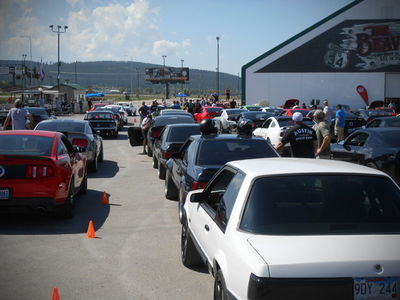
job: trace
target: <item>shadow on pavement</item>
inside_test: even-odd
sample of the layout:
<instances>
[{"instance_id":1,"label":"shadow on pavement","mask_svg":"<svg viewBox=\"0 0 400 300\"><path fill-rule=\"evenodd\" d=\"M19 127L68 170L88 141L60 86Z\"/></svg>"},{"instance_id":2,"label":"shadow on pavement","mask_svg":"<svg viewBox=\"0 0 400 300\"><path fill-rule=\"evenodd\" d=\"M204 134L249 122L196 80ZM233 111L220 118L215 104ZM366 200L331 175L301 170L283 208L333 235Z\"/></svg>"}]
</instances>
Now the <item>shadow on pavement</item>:
<instances>
[{"instance_id":1,"label":"shadow on pavement","mask_svg":"<svg viewBox=\"0 0 400 300\"><path fill-rule=\"evenodd\" d=\"M199 265L201 266L196 266L190 267L191 270L196 272L201 273L208 274L209 272L207 267L205 266L207 265Z\"/></svg>"},{"instance_id":2,"label":"shadow on pavement","mask_svg":"<svg viewBox=\"0 0 400 300\"><path fill-rule=\"evenodd\" d=\"M108 160L104 160L103 162L99 164L98 172L94 173L88 173L88 178L111 178L115 176L119 171L119 167L117 162Z\"/></svg>"},{"instance_id":3,"label":"shadow on pavement","mask_svg":"<svg viewBox=\"0 0 400 300\"><path fill-rule=\"evenodd\" d=\"M69 219L64 219L55 215L40 216L29 213L19 213L21 214L1 212L0 217L0 234L24 235L63 234L79 234L87 232L89 221L92 220L94 224L95 231L101 228L106 220L110 212L110 205L104 205L101 203L103 192L88 189L87 194L77 196L75 203L75 214L73 218Z\"/></svg>"}]
</instances>

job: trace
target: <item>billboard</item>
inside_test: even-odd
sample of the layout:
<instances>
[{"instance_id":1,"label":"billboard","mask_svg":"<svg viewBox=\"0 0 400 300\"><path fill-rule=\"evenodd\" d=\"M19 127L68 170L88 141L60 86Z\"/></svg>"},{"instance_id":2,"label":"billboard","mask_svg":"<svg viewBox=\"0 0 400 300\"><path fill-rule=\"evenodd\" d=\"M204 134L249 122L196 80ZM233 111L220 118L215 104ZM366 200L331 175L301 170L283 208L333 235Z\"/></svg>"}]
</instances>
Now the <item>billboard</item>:
<instances>
[{"instance_id":1,"label":"billboard","mask_svg":"<svg viewBox=\"0 0 400 300\"><path fill-rule=\"evenodd\" d=\"M185 68L162 67L158 68L146 68L146 76L145 80L148 81L152 83L181 83L189 80L189 68Z\"/></svg>"},{"instance_id":2,"label":"billboard","mask_svg":"<svg viewBox=\"0 0 400 300\"><path fill-rule=\"evenodd\" d=\"M400 72L400 19L382 19L380 20L347 20L339 24L292 51L260 69L257 73L286 72Z\"/></svg>"}]
</instances>

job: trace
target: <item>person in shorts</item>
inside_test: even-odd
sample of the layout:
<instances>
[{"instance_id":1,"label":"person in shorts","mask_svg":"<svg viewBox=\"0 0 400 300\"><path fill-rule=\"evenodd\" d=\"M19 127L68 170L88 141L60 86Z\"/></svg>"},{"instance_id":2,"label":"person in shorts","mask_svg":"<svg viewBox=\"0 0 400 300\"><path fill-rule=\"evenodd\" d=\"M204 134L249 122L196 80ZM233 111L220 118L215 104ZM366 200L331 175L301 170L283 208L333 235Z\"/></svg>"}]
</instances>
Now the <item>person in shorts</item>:
<instances>
[{"instance_id":1,"label":"person in shorts","mask_svg":"<svg viewBox=\"0 0 400 300\"><path fill-rule=\"evenodd\" d=\"M335 129L334 127L335 132L334 133L336 137L337 135L337 141L339 141L344 140L344 136L345 118L345 113L341 106L341 105L338 104L336 107L337 111L336 112Z\"/></svg>"},{"instance_id":2,"label":"person in shorts","mask_svg":"<svg viewBox=\"0 0 400 300\"><path fill-rule=\"evenodd\" d=\"M3 130L6 130L9 125L10 121L11 122L12 130L19 130L34 129L32 128L31 128L33 124L33 120L32 116L27 109L23 108L23 104L21 100L22 99L16 99L14 104L15 108L10 109L4 122L3 126Z\"/></svg>"}]
</instances>

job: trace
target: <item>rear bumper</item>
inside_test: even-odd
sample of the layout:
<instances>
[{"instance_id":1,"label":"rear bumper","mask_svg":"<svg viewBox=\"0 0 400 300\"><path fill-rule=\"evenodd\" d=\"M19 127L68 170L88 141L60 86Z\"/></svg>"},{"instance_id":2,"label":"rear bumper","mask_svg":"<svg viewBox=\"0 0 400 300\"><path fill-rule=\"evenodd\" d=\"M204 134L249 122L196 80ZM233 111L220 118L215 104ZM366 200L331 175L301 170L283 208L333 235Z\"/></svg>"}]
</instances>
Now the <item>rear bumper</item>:
<instances>
[{"instance_id":1,"label":"rear bumper","mask_svg":"<svg viewBox=\"0 0 400 300\"><path fill-rule=\"evenodd\" d=\"M43 208L45 212L50 212L57 211L65 202L60 203L56 203L53 198L40 197L36 197L18 198L15 197L9 200L0 200L0 210L35 210L39 207Z\"/></svg>"}]
</instances>

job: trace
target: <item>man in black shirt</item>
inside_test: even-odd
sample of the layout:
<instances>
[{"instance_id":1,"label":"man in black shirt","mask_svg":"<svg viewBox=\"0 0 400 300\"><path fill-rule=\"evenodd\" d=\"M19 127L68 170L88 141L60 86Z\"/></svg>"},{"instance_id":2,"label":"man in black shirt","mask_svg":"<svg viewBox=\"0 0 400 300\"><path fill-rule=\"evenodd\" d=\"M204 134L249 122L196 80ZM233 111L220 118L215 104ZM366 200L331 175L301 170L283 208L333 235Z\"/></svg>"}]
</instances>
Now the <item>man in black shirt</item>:
<instances>
[{"instance_id":1,"label":"man in black shirt","mask_svg":"<svg viewBox=\"0 0 400 300\"><path fill-rule=\"evenodd\" d=\"M317 139L315 131L310 127L304 124L303 123L303 115L299 112L295 112L292 117L293 122L294 121L295 125L288 130L287 130L280 143L276 147L277 150L281 150L286 143L290 143L291 148L293 157L306 158L315 158L315 154L317 145Z\"/></svg>"}]
</instances>

